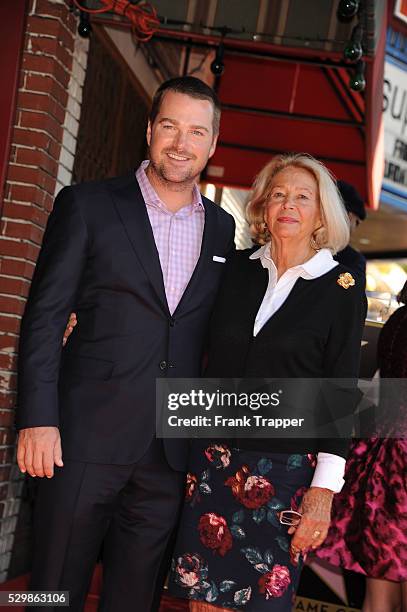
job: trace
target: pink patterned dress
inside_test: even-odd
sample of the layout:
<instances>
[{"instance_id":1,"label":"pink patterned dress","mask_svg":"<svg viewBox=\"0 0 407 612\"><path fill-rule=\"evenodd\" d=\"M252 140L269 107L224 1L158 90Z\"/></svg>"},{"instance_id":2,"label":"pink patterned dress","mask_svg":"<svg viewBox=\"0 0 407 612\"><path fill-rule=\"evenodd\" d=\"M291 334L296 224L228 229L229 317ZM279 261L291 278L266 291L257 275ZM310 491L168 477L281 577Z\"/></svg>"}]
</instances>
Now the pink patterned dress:
<instances>
[{"instance_id":1,"label":"pink patterned dress","mask_svg":"<svg viewBox=\"0 0 407 612\"><path fill-rule=\"evenodd\" d=\"M333 511L333 520L327 539L316 555L334 565L365 574L369 577L399 582L407 581L407 438L376 438L356 440L352 444L346 469L346 483L341 493L335 496ZM407 378L407 306L403 306L393 314L383 328L378 343L378 354L380 371L382 378Z\"/></svg>"}]
</instances>

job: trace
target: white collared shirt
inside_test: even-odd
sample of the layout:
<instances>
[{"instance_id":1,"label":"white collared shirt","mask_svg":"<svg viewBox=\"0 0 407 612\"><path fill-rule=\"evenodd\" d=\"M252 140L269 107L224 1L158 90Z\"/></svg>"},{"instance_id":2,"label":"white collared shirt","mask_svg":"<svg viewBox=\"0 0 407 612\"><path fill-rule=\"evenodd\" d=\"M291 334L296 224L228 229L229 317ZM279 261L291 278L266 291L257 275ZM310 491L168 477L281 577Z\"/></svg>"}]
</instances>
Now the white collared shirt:
<instances>
[{"instance_id":1,"label":"white collared shirt","mask_svg":"<svg viewBox=\"0 0 407 612\"><path fill-rule=\"evenodd\" d=\"M260 259L262 266L268 270L269 281L268 286L261 305L256 317L254 326L253 335L256 336L262 328L276 311L280 308L287 298L299 277L309 280L321 276L339 264L333 258L329 249L322 249L316 253L313 257L304 263L290 268L277 280L277 269L271 257L270 250L270 242L251 254L250 259Z\"/></svg>"},{"instance_id":2,"label":"white collared shirt","mask_svg":"<svg viewBox=\"0 0 407 612\"><path fill-rule=\"evenodd\" d=\"M310 280L323 275L339 264L333 258L329 249L322 249L306 262L288 269L281 277L277 280L277 269L271 257L269 242L252 254L250 260L260 259L261 265L268 270L269 279L268 286L254 323L253 335L256 336L271 317L283 304L289 295L299 277ZM317 456L317 464L312 481L310 486L330 489L336 493L342 489L344 482L344 475L346 462L344 458L330 453L319 452Z\"/></svg>"}]
</instances>

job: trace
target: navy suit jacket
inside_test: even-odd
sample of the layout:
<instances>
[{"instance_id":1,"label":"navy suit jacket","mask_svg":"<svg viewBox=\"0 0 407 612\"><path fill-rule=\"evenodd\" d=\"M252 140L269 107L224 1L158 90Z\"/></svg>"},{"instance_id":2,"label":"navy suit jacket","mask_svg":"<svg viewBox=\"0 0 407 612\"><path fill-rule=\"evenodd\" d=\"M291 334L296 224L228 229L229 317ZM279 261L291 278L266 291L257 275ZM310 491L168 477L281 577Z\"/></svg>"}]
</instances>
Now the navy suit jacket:
<instances>
[{"instance_id":1,"label":"navy suit jacket","mask_svg":"<svg viewBox=\"0 0 407 612\"><path fill-rule=\"evenodd\" d=\"M64 188L57 197L48 223L22 323L19 359L19 391L17 427L56 426L61 429L63 457L67 459L112 464L129 464L137 461L145 453L155 433L155 382L157 377L196 377L200 375L203 345L208 322L225 266L213 259L213 255L228 258L234 249L234 222L233 217L204 197L205 222L201 253L193 275L175 312L171 316L167 305L160 262L146 208L135 175L131 172L128 176ZM180 470L186 467L187 441L166 440L165 449L170 466ZM78 314L78 324L63 350L62 337L71 310Z\"/></svg>"}]
</instances>

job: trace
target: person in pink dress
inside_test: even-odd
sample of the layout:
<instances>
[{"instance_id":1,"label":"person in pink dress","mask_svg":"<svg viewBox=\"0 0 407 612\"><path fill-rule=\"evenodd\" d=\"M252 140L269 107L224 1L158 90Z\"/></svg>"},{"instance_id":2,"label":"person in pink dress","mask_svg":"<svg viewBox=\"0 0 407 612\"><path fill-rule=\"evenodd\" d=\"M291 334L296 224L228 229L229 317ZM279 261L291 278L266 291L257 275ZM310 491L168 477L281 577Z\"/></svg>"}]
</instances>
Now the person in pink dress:
<instances>
[{"instance_id":1,"label":"person in pink dress","mask_svg":"<svg viewBox=\"0 0 407 612\"><path fill-rule=\"evenodd\" d=\"M354 440L347 463L345 479L346 483L340 494L336 495L333 507L333 521L323 546L316 553L318 557L343 568L364 574L367 578L366 591L362 612L407 612L407 439L394 437L400 430L401 421L395 424L393 435ZM407 378L407 281L398 296L398 302L403 305L392 314L382 329L378 341L378 361L381 378Z\"/></svg>"}]
</instances>

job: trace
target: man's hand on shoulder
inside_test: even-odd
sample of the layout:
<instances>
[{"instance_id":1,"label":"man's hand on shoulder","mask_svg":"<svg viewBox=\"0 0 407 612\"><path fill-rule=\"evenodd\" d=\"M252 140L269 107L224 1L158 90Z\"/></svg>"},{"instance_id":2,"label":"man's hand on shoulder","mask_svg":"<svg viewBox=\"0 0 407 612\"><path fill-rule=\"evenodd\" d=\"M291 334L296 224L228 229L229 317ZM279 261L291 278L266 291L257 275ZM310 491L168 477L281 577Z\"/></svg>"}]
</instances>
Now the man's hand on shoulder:
<instances>
[{"instance_id":1,"label":"man's hand on shoulder","mask_svg":"<svg viewBox=\"0 0 407 612\"><path fill-rule=\"evenodd\" d=\"M58 427L48 426L43 427L37 427L21 429L18 437L17 460L20 469L23 473L28 472L31 476L46 477L51 478L54 474L54 464L63 468L61 441Z\"/></svg>"}]
</instances>

